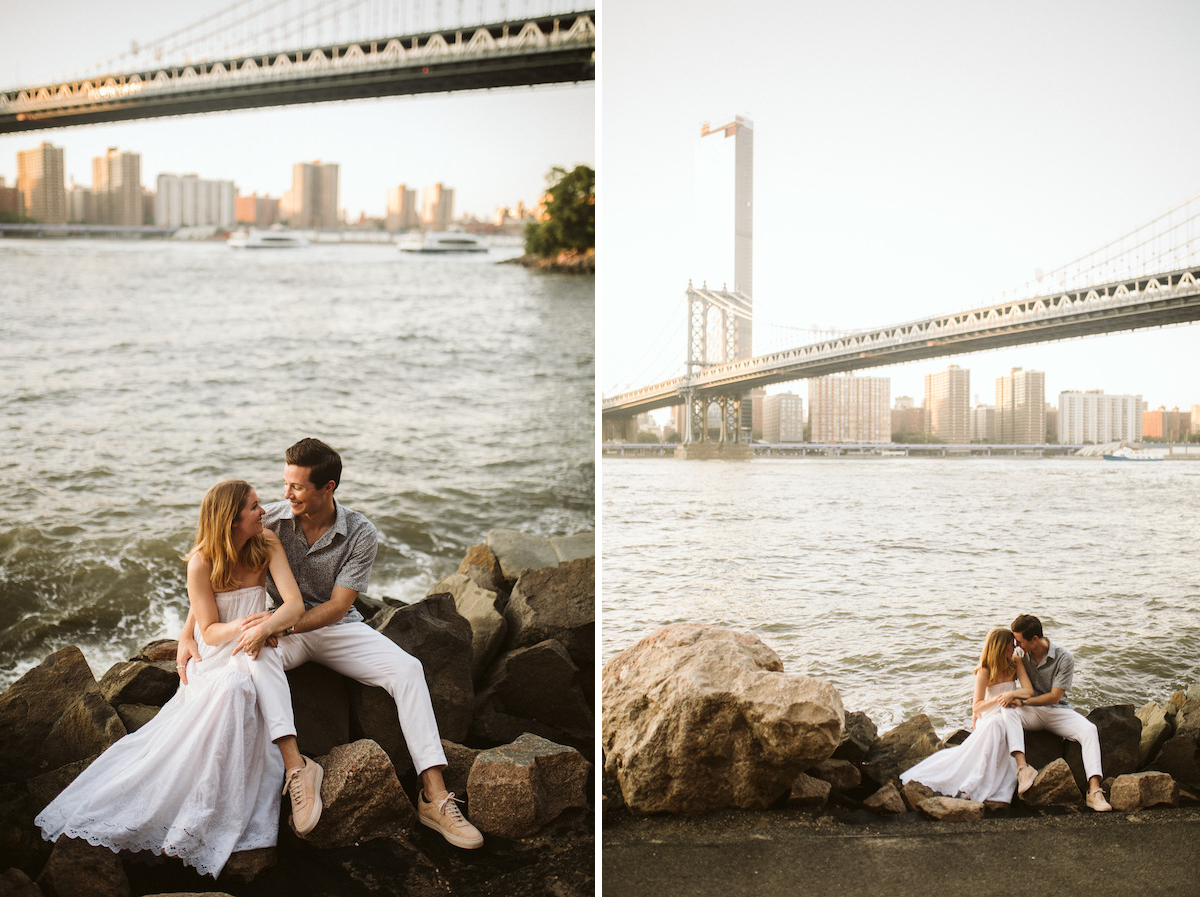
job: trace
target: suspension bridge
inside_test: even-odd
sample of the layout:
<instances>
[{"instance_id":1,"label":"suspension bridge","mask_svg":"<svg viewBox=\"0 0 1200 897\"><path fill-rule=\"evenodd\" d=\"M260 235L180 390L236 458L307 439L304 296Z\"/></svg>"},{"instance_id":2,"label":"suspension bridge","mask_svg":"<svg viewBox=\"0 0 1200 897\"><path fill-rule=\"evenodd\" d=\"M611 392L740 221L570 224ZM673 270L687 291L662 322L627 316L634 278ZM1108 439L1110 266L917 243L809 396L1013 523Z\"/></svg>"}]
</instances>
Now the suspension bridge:
<instances>
[{"instance_id":1,"label":"suspension bridge","mask_svg":"<svg viewBox=\"0 0 1200 897\"><path fill-rule=\"evenodd\" d=\"M0 91L0 134L145 118L341 100L590 81L595 77L596 11L557 4L510 0L458 0L457 4L416 0L242 0L177 31L102 63L91 73L47 83Z\"/></svg>"},{"instance_id":2,"label":"suspension bridge","mask_svg":"<svg viewBox=\"0 0 1200 897\"><path fill-rule=\"evenodd\" d=\"M1200 196L1195 198L1042 278L1054 289L1034 289L1012 301L865 330L747 358L738 345L739 322L753 314L750 298L740 293L687 285L686 361L679 376L602 398L605 438L618 435L628 438L637 414L670 406L688 405L686 443L709 443L709 413L713 405L720 407L719 444L731 448L744 441L739 426L741 404L752 388L838 373L1019 345L1200 321Z\"/></svg>"}]
</instances>

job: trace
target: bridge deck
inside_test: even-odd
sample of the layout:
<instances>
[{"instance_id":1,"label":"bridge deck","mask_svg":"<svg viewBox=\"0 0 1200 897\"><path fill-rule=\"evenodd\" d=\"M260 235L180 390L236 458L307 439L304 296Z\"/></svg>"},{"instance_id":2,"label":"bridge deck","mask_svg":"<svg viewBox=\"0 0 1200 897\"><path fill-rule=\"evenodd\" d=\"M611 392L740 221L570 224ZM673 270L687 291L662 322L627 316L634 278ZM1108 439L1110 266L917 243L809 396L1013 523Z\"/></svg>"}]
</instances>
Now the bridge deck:
<instances>
[{"instance_id":1,"label":"bridge deck","mask_svg":"<svg viewBox=\"0 0 1200 897\"><path fill-rule=\"evenodd\" d=\"M602 412L605 417L625 417L680 403L682 393L689 388L710 396L748 391L752 388L831 374L1018 345L1200 320L1200 266L1146 276L896 325L706 369L689 380L679 378L604 399Z\"/></svg>"}]
</instances>

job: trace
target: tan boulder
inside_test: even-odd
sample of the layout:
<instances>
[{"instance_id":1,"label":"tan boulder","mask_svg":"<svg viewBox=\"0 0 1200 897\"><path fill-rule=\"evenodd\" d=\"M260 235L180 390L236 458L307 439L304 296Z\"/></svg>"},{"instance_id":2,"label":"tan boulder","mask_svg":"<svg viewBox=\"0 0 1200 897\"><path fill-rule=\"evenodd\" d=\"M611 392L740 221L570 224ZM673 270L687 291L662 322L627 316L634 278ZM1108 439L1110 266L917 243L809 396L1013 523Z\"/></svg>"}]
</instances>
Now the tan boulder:
<instances>
[{"instance_id":1,"label":"tan boulder","mask_svg":"<svg viewBox=\"0 0 1200 897\"><path fill-rule=\"evenodd\" d=\"M900 774L939 750L940 741L928 716L922 713L890 730L875 741L863 762L863 772L879 785L898 781Z\"/></svg>"},{"instance_id":2,"label":"tan boulder","mask_svg":"<svg viewBox=\"0 0 1200 897\"><path fill-rule=\"evenodd\" d=\"M921 802L936 795L936 792L931 788L917 781L913 780L903 784L900 790L901 794L907 807L912 810L916 810L920 806Z\"/></svg>"},{"instance_id":3,"label":"tan boulder","mask_svg":"<svg viewBox=\"0 0 1200 897\"><path fill-rule=\"evenodd\" d=\"M99 688L82 652L76 646L67 646L47 656L42 663L28 671L0 695L0 731L5 735L0 741L0 781L20 781L53 768L51 760L42 754L43 745L56 723L85 693L100 695ZM85 754L62 761L67 762L82 758Z\"/></svg>"},{"instance_id":4,"label":"tan boulder","mask_svg":"<svg viewBox=\"0 0 1200 897\"><path fill-rule=\"evenodd\" d=\"M907 812L908 808L898 788L893 783L889 782L874 793L863 802L863 806L870 811L884 815L899 815Z\"/></svg>"},{"instance_id":5,"label":"tan boulder","mask_svg":"<svg viewBox=\"0 0 1200 897\"><path fill-rule=\"evenodd\" d=\"M1025 804L1036 807L1065 806L1078 805L1083 799L1083 795L1066 760L1060 758L1053 761L1038 772L1033 784L1020 798Z\"/></svg>"},{"instance_id":6,"label":"tan boulder","mask_svg":"<svg viewBox=\"0 0 1200 897\"><path fill-rule=\"evenodd\" d=\"M495 555L486 544L478 544L469 549L460 564L457 573L465 575L481 589L499 594L507 593L506 582L499 562Z\"/></svg>"},{"instance_id":7,"label":"tan boulder","mask_svg":"<svg viewBox=\"0 0 1200 897\"><path fill-rule=\"evenodd\" d=\"M348 847L362 841L414 834L419 825L414 808L400 785L388 756L376 742L364 739L334 749L316 760L325 770L320 794L324 805L321 817L315 828L301 839L317 847L326 848ZM295 830L289 814L289 825Z\"/></svg>"},{"instance_id":8,"label":"tan boulder","mask_svg":"<svg viewBox=\"0 0 1200 897\"><path fill-rule=\"evenodd\" d=\"M1178 806L1180 794L1179 786L1169 774L1153 771L1146 771L1118 776L1113 782L1110 791L1109 801L1115 809L1125 812L1132 812L1157 806Z\"/></svg>"},{"instance_id":9,"label":"tan boulder","mask_svg":"<svg viewBox=\"0 0 1200 897\"><path fill-rule=\"evenodd\" d=\"M440 581L429 590L429 595L446 593L452 595L458 613L467 620L471 627L471 668L473 681L478 682L501 649L508 631L508 624L504 617L496 608L497 592L481 588L465 574L457 573Z\"/></svg>"},{"instance_id":10,"label":"tan boulder","mask_svg":"<svg viewBox=\"0 0 1200 897\"><path fill-rule=\"evenodd\" d=\"M1154 702L1149 702L1138 709L1136 714L1142 725L1138 754L1138 768L1143 769L1158 753L1166 741L1173 733L1173 725L1165 710Z\"/></svg>"},{"instance_id":11,"label":"tan boulder","mask_svg":"<svg viewBox=\"0 0 1200 897\"><path fill-rule=\"evenodd\" d=\"M917 808L926 815L935 820L957 822L978 820L983 818L986 806L983 802L936 795L920 801Z\"/></svg>"},{"instance_id":12,"label":"tan boulder","mask_svg":"<svg viewBox=\"0 0 1200 897\"><path fill-rule=\"evenodd\" d=\"M829 782L806 774L801 774L792 785L787 801L789 806L804 808L820 808L826 805L832 791L832 787Z\"/></svg>"},{"instance_id":13,"label":"tan boulder","mask_svg":"<svg viewBox=\"0 0 1200 897\"><path fill-rule=\"evenodd\" d=\"M532 836L567 810L588 807L588 782L591 765L576 749L556 744L534 735L523 735L511 744L481 752L476 759L468 779L467 793L471 821L484 833L512 839Z\"/></svg>"},{"instance_id":14,"label":"tan boulder","mask_svg":"<svg viewBox=\"0 0 1200 897\"><path fill-rule=\"evenodd\" d=\"M489 531L487 538L487 545L499 563L503 577L510 582L515 580L527 569L538 569L557 566L559 559L558 553L548 538L515 530L500 528Z\"/></svg>"},{"instance_id":15,"label":"tan boulder","mask_svg":"<svg viewBox=\"0 0 1200 897\"><path fill-rule=\"evenodd\" d=\"M442 738L441 742L447 761L447 765L442 771L443 779L447 790L460 795L466 795L469 774L472 767L481 750L460 745Z\"/></svg>"},{"instance_id":16,"label":"tan boulder","mask_svg":"<svg viewBox=\"0 0 1200 897\"><path fill-rule=\"evenodd\" d=\"M808 770L806 774L829 783L834 793L839 793L852 790L860 785L862 780L861 773L856 765L848 761L834 758L830 758Z\"/></svg>"},{"instance_id":17,"label":"tan boulder","mask_svg":"<svg viewBox=\"0 0 1200 897\"><path fill-rule=\"evenodd\" d=\"M697 623L679 623L660 629L612 659L603 670L603 747L606 769L617 778L626 805L635 813L693 813L725 807L762 809L787 793L799 774L830 757L842 735L844 713L840 696L830 683L800 674L784 673L778 656L755 635Z\"/></svg>"},{"instance_id":18,"label":"tan boulder","mask_svg":"<svg viewBox=\"0 0 1200 897\"><path fill-rule=\"evenodd\" d=\"M99 688L105 699L115 706L121 704L139 704L161 706L171 699L179 688L180 681L173 659L169 662L149 663L134 660L115 663L99 681Z\"/></svg>"}]
</instances>

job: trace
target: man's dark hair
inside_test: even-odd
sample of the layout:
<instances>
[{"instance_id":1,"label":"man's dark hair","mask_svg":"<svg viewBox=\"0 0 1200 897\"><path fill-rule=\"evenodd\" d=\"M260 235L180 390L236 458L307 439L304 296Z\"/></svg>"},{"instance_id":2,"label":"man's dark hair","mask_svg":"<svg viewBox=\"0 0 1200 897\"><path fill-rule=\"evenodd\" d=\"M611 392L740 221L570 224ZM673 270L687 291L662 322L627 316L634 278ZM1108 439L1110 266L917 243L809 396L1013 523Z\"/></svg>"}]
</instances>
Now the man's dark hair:
<instances>
[{"instance_id":1,"label":"man's dark hair","mask_svg":"<svg viewBox=\"0 0 1200 897\"><path fill-rule=\"evenodd\" d=\"M335 450L320 440L309 437L300 440L286 450L285 457L285 464L309 468L310 472L310 482L319 489L332 480L336 488L341 478L342 464L340 456Z\"/></svg>"},{"instance_id":2,"label":"man's dark hair","mask_svg":"<svg viewBox=\"0 0 1200 897\"><path fill-rule=\"evenodd\" d=\"M1014 632L1018 632L1026 639L1043 638L1043 630L1041 620L1035 616L1027 614L1021 614L1013 622L1011 627Z\"/></svg>"}]
</instances>

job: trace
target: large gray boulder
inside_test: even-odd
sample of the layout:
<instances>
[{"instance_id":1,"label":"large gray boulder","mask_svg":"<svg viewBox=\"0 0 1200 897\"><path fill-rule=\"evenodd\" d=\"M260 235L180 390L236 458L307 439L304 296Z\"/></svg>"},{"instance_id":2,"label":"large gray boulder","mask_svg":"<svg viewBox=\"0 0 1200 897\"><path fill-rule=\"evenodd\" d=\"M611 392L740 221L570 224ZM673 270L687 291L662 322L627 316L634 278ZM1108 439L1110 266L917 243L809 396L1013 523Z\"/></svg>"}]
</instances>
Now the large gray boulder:
<instances>
[{"instance_id":1,"label":"large gray boulder","mask_svg":"<svg viewBox=\"0 0 1200 897\"><path fill-rule=\"evenodd\" d=\"M38 666L30 670L0 696L0 781L21 781L101 752L127 733L115 709L105 699L82 653L77 647L68 646L50 655Z\"/></svg>"},{"instance_id":2,"label":"large gray boulder","mask_svg":"<svg viewBox=\"0 0 1200 897\"><path fill-rule=\"evenodd\" d=\"M940 746L940 741L928 716L923 713L896 726L875 741L863 762L863 772L879 785L898 784L900 774L936 752Z\"/></svg>"},{"instance_id":3,"label":"large gray boulder","mask_svg":"<svg viewBox=\"0 0 1200 897\"><path fill-rule=\"evenodd\" d=\"M660 629L612 659L603 669L603 748L606 769L617 778L625 804L635 813L693 813L728 807L762 809L786 794L801 773L831 756L841 737L845 717L840 696L830 683L800 674L784 672L780 658L755 635L697 623L680 623Z\"/></svg>"},{"instance_id":4,"label":"large gray boulder","mask_svg":"<svg viewBox=\"0 0 1200 897\"><path fill-rule=\"evenodd\" d=\"M415 810L401 787L389 758L379 745L365 739L337 747L317 760L324 770L321 795L324 806L320 820L312 831L301 837L309 843L322 848L348 847L365 841L402 835L413 836L419 827ZM289 815L289 825L294 826Z\"/></svg>"},{"instance_id":5,"label":"large gray boulder","mask_svg":"<svg viewBox=\"0 0 1200 897\"><path fill-rule=\"evenodd\" d=\"M490 531L487 536L487 546L498 561L504 578L510 582L514 581L527 569L537 569L557 566L560 556L548 538L504 528Z\"/></svg>"},{"instance_id":6,"label":"large gray boulder","mask_svg":"<svg viewBox=\"0 0 1200 897\"><path fill-rule=\"evenodd\" d=\"M164 662L152 663L137 661L123 661L113 665L100 680L99 687L105 699L115 706L122 704L137 704L162 706L174 696L181 684L173 660Z\"/></svg>"},{"instance_id":7,"label":"large gray boulder","mask_svg":"<svg viewBox=\"0 0 1200 897\"><path fill-rule=\"evenodd\" d=\"M1173 778L1166 773L1150 771L1118 776L1112 784L1109 799L1114 809L1124 812L1132 812L1157 806L1178 807L1179 799L1179 787Z\"/></svg>"},{"instance_id":8,"label":"large gray boulder","mask_svg":"<svg viewBox=\"0 0 1200 897\"><path fill-rule=\"evenodd\" d=\"M1174 730L1173 720L1169 718L1165 710L1154 702L1148 702L1137 711L1137 716L1142 724L1138 755L1138 768L1143 769L1155 757Z\"/></svg>"},{"instance_id":9,"label":"large gray boulder","mask_svg":"<svg viewBox=\"0 0 1200 897\"><path fill-rule=\"evenodd\" d=\"M552 639L507 652L495 663L478 697L476 713L471 725L471 737L480 743L500 745L514 741L527 732L539 735L553 742L574 746L590 757L594 742L594 714L589 701L580 684L580 671L562 645Z\"/></svg>"},{"instance_id":10,"label":"large gray boulder","mask_svg":"<svg viewBox=\"0 0 1200 897\"><path fill-rule=\"evenodd\" d=\"M470 624L457 610L453 596L445 593L431 596L409 606L388 608L371 620L371 625L421 662L441 737L458 743L466 737L474 709L474 689L471 670L472 632ZM359 716L357 737L373 738L383 744L374 726L375 718ZM363 700L362 705L382 701L385 708L390 696L385 701L378 693L383 689L370 689L377 694ZM392 700L387 726L397 725L395 704ZM393 738L399 730L393 730Z\"/></svg>"},{"instance_id":11,"label":"large gray boulder","mask_svg":"<svg viewBox=\"0 0 1200 897\"><path fill-rule=\"evenodd\" d=\"M308 662L286 672L290 691L299 747L304 754L313 757L326 753L334 747L350 741L352 681L319 663Z\"/></svg>"},{"instance_id":12,"label":"large gray boulder","mask_svg":"<svg viewBox=\"0 0 1200 897\"><path fill-rule=\"evenodd\" d=\"M578 751L527 733L511 744L480 752L469 774L467 791L471 821L483 832L509 838L531 837L570 808L585 809L588 804L588 783L591 765Z\"/></svg>"},{"instance_id":13,"label":"large gray boulder","mask_svg":"<svg viewBox=\"0 0 1200 897\"><path fill-rule=\"evenodd\" d=\"M506 650L531 646L547 640L554 640L563 645L580 671L580 680L585 696L593 695L595 662L595 557L587 557L544 568L524 571L514 586L504 614L509 629Z\"/></svg>"},{"instance_id":14,"label":"large gray boulder","mask_svg":"<svg viewBox=\"0 0 1200 897\"><path fill-rule=\"evenodd\" d=\"M1139 754L1142 731L1142 724L1131 704L1097 707L1087 714L1087 719L1096 725L1101 749L1102 761L1102 778L1114 777L1135 772L1139 769ZM1089 788L1082 758L1082 750L1079 744L1073 741L1067 741L1065 757L1071 767L1081 791L1086 793Z\"/></svg>"},{"instance_id":15,"label":"large gray boulder","mask_svg":"<svg viewBox=\"0 0 1200 897\"><path fill-rule=\"evenodd\" d=\"M1026 805L1038 807L1063 806L1075 806L1083 800L1083 795L1066 760L1058 758L1040 770L1032 785L1020 798Z\"/></svg>"}]
</instances>

